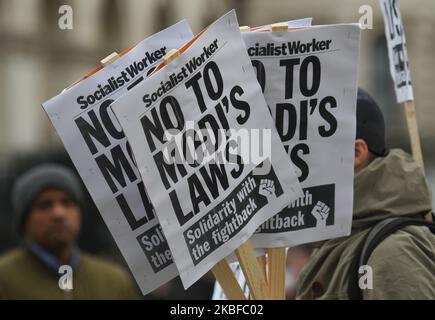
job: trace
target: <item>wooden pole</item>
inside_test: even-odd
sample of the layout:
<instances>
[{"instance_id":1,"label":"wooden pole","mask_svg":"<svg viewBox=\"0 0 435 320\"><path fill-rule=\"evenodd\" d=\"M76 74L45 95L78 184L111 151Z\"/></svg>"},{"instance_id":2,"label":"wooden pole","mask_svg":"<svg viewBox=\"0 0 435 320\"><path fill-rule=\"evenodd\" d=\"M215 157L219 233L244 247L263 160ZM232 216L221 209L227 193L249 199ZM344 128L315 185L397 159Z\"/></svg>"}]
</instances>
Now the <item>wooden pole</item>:
<instances>
[{"instance_id":1,"label":"wooden pole","mask_svg":"<svg viewBox=\"0 0 435 320\"><path fill-rule=\"evenodd\" d=\"M247 284L249 288L251 297L255 300L264 300L270 298L269 291L264 274L260 270L252 244L250 240L248 240L238 248L235 252L246 280Z\"/></svg>"},{"instance_id":2,"label":"wooden pole","mask_svg":"<svg viewBox=\"0 0 435 320\"><path fill-rule=\"evenodd\" d=\"M410 136L411 146L413 158L417 161L424 171L424 166L419 134L416 116L416 113L414 101L411 100L404 102L408 127L409 134Z\"/></svg>"},{"instance_id":3,"label":"wooden pole","mask_svg":"<svg viewBox=\"0 0 435 320\"><path fill-rule=\"evenodd\" d=\"M257 256L257 261L259 265L260 270L263 274L264 277L266 281L266 283L268 283L267 274L267 264L266 255L262 255L264 256Z\"/></svg>"},{"instance_id":4,"label":"wooden pole","mask_svg":"<svg viewBox=\"0 0 435 320\"><path fill-rule=\"evenodd\" d=\"M271 25L271 31L286 31L288 30L288 26L287 23L276 23Z\"/></svg>"},{"instance_id":5,"label":"wooden pole","mask_svg":"<svg viewBox=\"0 0 435 320\"><path fill-rule=\"evenodd\" d=\"M407 124L410 137L411 148L413 157L416 162L422 167L423 173L425 172L422 152L419 134L418 126L417 122L415 105L413 100L404 101L404 105L406 113ZM425 219L428 221L433 221L431 212L425 215Z\"/></svg>"},{"instance_id":6,"label":"wooden pole","mask_svg":"<svg viewBox=\"0 0 435 320\"><path fill-rule=\"evenodd\" d=\"M104 67L110 64L115 61L115 60L119 58L119 54L116 52L114 52L104 58L100 61L100 64Z\"/></svg>"},{"instance_id":7,"label":"wooden pole","mask_svg":"<svg viewBox=\"0 0 435 320\"><path fill-rule=\"evenodd\" d=\"M286 264L286 249L282 247L278 248L267 248L268 262L268 282L270 290L270 295L272 299L277 300L285 300L285 286Z\"/></svg>"},{"instance_id":8,"label":"wooden pole","mask_svg":"<svg viewBox=\"0 0 435 320\"><path fill-rule=\"evenodd\" d=\"M250 27L248 26L240 26L239 28L240 32L246 32L250 31Z\"/></svg>"}]
</instances>

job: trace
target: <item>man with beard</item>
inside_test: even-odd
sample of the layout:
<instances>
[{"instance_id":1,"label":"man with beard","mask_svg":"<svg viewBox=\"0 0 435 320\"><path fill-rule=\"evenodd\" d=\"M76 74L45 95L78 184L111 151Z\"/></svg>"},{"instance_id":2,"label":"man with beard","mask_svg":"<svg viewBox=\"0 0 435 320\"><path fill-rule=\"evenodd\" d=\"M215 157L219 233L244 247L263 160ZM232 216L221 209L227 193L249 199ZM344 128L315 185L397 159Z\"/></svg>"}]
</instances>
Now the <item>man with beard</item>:
<instances>
[{"instance_id":1,"label":"man with beard","mask_svg":"<svg viewBox=\"0 0 435 320\"><path fill-rule=\"evenodd\" d=\"M79 181L72 171L65 167L52 164L44 164L36 167L24 173L16 180L12 192L12 199L18 232L24 237L23 245L0 258L0 299L132 299L137 298L137 293L133 286L129 276L124 270L114 264L103 261L79 250L75 243L80 230L82 216L81 209L83 198L82 190ZM62 281L62 275L68 276L70 271L70 281Z\"/></svg>"}]
</instances>

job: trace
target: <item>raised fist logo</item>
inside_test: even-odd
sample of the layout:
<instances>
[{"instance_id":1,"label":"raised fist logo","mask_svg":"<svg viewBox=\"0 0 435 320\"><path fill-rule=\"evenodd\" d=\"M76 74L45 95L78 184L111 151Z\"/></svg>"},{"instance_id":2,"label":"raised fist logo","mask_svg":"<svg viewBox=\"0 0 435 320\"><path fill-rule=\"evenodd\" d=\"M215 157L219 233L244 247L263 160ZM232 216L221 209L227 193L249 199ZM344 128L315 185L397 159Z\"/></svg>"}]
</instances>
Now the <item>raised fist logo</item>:
<instances>
[{"instance_id":1,"label":"raised fist logo","mask_svg":"<svg viewBox=\"0 0 435 320\"><path fill-rule=\"evenodd\" d=\"M316 227L325 227L326 225L326 221L329 215L330 209L326 204L320 201L318 201L310 213L315 217L316 221Z\"/></svg>"},{"instance_id":2,"label":"raised fist logo","mask_svg":"<svg viewBox=\"0 0 435 320\"><path fill-rule=\"evenodd\" d=\"M276 198L274 181L269 179L261 179L259 189L259 194L264 196L267 198L268 202L270 202L271 198Z\"/></svg>"}]
</instances>

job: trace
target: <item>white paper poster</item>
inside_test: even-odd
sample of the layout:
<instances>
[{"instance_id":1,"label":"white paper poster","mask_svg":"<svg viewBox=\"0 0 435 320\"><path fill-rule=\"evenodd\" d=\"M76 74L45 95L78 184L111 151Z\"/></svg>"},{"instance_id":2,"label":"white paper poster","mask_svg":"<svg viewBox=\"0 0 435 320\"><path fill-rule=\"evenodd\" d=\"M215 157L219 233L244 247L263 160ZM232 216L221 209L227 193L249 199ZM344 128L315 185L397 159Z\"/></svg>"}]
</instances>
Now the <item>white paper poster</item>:
<instances>
[{"instance_id":1,"label":"white paper poster","mask_svg":"<svg viewBox=\"0 0 435 320\"><path fill-rule=\"evenodd\" d=\"M167 52L174 48L178 48L193 36L187 21L182 21L162 31L147 38L114 62L44 103L43 106L55 128L103 218L132 272L144 295L173 278L178 274L169 249L144 187L140 174L133 160L128 142L109 105L117 98L129 91L153 70Z\"/></svg>"},{"instance_id":2,"label":"white paper poster","mask_svg":"<svg viewBox=\"0 0 435 320\"><path fill-rule=\"evenodd\" d=\"M302 194L293 166L280 141L241 37L235 12L231 11L211 25L181 55L111 105L129 140L144 182L168 242L185 288L189 287L216 264L249 239L258 226L297 198Z\"/></svg>"},{"instance_id":3,"label":"white paper poster","mask_svg":"<svg viewBox=\"0 0 435 320\"><path fill-rule=\"evenodd\" d=\"M413 90L412 86L406 45L405 32L401 17L399 0L380 0L380 4L384 19L385 33L387 43L391 75L394 85L396 96L397 103L402 103L406 101L413 100Z\"/></svg>"},{"instance_id":4,"label":"white paper poster","mask_svg":"<svg viewBox=\"0 0 435 320\"><path fill-rule=\"evenodd\" d=\"M252 239L254 246L259 248L276 247L285 247L348 235L351 229L353 205L354 149L356 126L357 73L360 30L357 24L338 25L312 27L301 30L290 31L243 33L243 38L278 131L285 148L295 167L303 189L303 196L266 222L257 230Z\"/></svg>"}]
</instances>

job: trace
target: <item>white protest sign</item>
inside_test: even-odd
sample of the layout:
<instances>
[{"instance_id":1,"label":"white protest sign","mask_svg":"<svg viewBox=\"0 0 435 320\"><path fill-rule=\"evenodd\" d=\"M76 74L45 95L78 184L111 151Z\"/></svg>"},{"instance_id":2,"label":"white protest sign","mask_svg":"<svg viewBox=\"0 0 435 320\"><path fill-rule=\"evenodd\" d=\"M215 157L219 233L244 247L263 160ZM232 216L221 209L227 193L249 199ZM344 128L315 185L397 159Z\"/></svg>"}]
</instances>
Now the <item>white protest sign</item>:
<instances>
[{"instance_id":1,"label":"white protest sign","mask_svg":"<svg viewBox=\"0 0 435 320\"><path fill-rule=\"evenodd\" d=\"M148 293L171 279L178 274L168 246L145 190L140 174L134 163L128 142L118 122L109 107L114 100L130 90L152 71L170 49L179 47L194 36L185 20L145 39L127 53L109 65L71 87L59 95L45 102L43 106L64 144L81 177L132 272L143 294Z\"/></svg>"},{"instance_id":2,"label":"white protest sign","mask_svg":"<svg viewBox=\"0 0 435 320\"><path fill-rule=\"evenodd\" d=\"M293 201L302 194L294 169L280 141L241 37L234 9L208 27L180 56L141 83L129 93L113 103L112 107L128 138L147 190L165 234L185 288L189 287L216 264L249 239L258 226Z\"/></svg>"},{"instance_id":3,"label":"white protest sign","mask_svg":"<svg viewBox=\"0 0 435 320\"><path fill-rule=\"evenodd\" d=\"M252 238L253 245L258 248L285 247L347 235L351 229L353 205L354 148L356 125L357 72L360 30L358 24L348 24L306 28L305 30L242 33L244 40L278 131L289 156L294 164L305 195L300 198L262 225Z\"/></svg>"},{"instance_id":4,"label":"white protest sign","mask_svg":"<svg viewBox=\"0 0 435 320\"><path fill-rule=\"evenodd\" d=\"M380 4L384 20L385 34L387 42L391 77L393 79L397 102L401 103L406 101L413 100L413 90L411 80L406 44L405 33L402 21L400 10L399 0L380 0Z\"/></svg>"}]
</instances>

